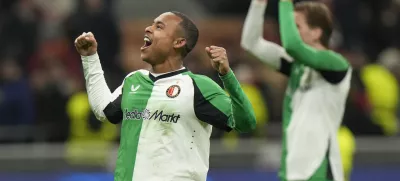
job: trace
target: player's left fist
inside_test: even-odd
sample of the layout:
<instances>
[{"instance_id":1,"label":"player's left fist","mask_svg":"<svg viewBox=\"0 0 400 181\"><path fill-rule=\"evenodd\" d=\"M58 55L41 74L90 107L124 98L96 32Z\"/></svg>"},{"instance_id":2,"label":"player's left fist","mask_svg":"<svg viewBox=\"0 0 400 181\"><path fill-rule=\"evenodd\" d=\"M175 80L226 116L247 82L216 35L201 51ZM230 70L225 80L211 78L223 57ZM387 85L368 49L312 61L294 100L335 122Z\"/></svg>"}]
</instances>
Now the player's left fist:
<instances>
[{"instance_id":1,"label":"player's left fist","mask_svg":"<svg viewBox=\"0 0 400 181\"><path fill-rule=\"evenodd\" d=\"M212 66L215 69L222 75L226 75L229 71L230 70L229 63L226 51L224 48L216 46L209 46L211 47L206 47L205 50L207 53L209 58L210 58Z\"/></svg>"}]
</instances>

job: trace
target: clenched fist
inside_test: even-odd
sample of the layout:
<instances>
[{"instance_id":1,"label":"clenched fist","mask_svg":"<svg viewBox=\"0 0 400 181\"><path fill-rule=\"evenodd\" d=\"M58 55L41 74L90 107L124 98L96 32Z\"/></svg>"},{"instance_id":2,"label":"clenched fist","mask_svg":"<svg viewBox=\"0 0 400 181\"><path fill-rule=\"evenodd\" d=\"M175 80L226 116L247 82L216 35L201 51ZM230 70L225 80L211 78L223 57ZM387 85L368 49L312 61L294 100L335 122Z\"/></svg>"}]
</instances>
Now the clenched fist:
<instances>
[{"instance_id":1,"label":"clenched fist","mask_svg":"<svg viewBox=\"0 0 400 181\"><path fill-rule=\"evenodd\" d=\"M229 71L230 69L226 51L224 48L215 46L209 46L211 47L206 47L205 49L211 61L212 67L218 71L220 75L226 75Z\"/></svg>"},{"instance_id":2,"label":"clenched fist","mask_svg":"<svg viewBox=\"0 0 400 181\"><path fill-rule=\"evenodd\" d=\"M97 47L98 45L93 33L89 32L88 33L84 33L77 38L76 37L75 44L76 50L77 50L79 54L83 56L87 56L94 55L97 51Z\"/></svg>"}]
</instances>

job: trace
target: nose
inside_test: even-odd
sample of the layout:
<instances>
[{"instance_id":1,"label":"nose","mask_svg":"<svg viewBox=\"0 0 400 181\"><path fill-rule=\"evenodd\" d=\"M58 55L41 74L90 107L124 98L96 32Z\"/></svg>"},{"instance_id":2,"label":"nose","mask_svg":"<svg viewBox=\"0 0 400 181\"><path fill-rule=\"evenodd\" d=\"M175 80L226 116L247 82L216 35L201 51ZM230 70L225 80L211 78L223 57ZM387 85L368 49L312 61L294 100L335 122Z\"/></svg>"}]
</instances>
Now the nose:
<instances>
[{"instance_id":1,"label":"nose","mask_svg":"<svg viewBox=\"0 0 400 181\"><path fill-rule=\"evenodd\" d=\"M149 26L145 28L145 32L148 33L152 33L152 31L151 26Z\"/></svg>"}]
</instances>

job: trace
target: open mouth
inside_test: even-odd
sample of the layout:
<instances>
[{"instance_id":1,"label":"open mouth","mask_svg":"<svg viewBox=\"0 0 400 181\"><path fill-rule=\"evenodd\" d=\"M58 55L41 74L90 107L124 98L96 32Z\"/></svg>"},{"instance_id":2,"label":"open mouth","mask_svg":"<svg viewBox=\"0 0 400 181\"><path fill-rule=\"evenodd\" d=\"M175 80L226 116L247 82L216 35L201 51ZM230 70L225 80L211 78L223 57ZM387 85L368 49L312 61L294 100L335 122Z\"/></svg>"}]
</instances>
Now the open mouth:
<instances>
[{"instance_id":1,"label":"open mouth","mask_svg":"<svg viewBox=\"0 0 400 181\"><path fill-rule=\"evenodd\" d=\"M144 38L144 46L143 44L142 49L148 48L150 45L151 47L152 41L149 36L145 35Z\"/></svg>"}]
</instances>

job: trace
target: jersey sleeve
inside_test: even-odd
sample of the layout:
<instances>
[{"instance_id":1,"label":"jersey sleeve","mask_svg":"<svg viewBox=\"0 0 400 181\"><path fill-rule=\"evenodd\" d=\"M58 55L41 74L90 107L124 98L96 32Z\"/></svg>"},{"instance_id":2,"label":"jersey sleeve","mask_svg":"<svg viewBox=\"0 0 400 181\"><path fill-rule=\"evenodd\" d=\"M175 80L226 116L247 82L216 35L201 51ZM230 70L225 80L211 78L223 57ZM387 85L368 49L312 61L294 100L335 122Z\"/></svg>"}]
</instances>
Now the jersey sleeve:
<instances>
[{"instance_id":1,"label":"jersey sleeve","mask_svg":"<svg viewBox=\"0 0 400 181\"><path fill-rule=\"evenodd\" d=\"M115 90L112 97L112 101L104 108L103 112L108 121L114 124L117 124L121 122L123 118L123 113L121 108L122 90L122 86L124 85L121 85Z\"/></svg>"},{"instance_id":2,"label":"jersey sleeve","mask_svg":"<svg viewBox=\"0 0 400 181\"><path fill-rule=\"evenodd\" d=\"M84 75L86 82L86 89L88 94L89 104L97 119L101 121L106 121L107 119L103 111L104 109L112 100L113 95L110 90L105 80L104 76L104 72L102 69L99 57L97 53L90 56L81 56L83 67Z\"/></svg>"},{"instance_id":3,"label":"jersey sleeve","mask_svg":"<svg viewBox=\"0 0 400 181\"><path fill-rule=\"evenodd\" d=\"M114 91L112 95L111 102L105 107L103 111L108 121L114 124L118 124L122 122L123 118L123 113L121 108L122 98L123 88L125 79L130 76L134 74L135 74L136 71L133 72L127 75L121 85Z\"/></svg>"},{"instance_id":4,"label":"jersey sleeve","mask_svg":"<svg viewBox=\"0 0 400 181\"><path fill-rule=\"evenodd\" d=\"M285 48L289 55L293 57L295 61L298 61L305 65L317 70L342 72L347 70L349 67L349 63L340 55L329 50L318 50L310 46L303 42L301 38L295 23L294 16L294 8L293 3L286 0L281 0L279 6L279 13L280 33L283 46Z\"/></svg>"},{"instance_id":5,"label":"jersey sleeve","mask_svg":"<svg viewBox=\"0 0 400 181\"><path fill-rule=\"evenodd\" d=\"M84 75L86 82L86 87L88 95L89 103L94 114L98 120L103 121L109 121L112 123L116 124L122 121L122 116L123 116L120 104L121 104L122 90L123 85L120 86L112 93L109 88L104 77L104 72L102 69L100 61L98 54L95 54L91 56L81 56L83 67ZM134 72L128 75L128 76L133 74Z\"/></svg>"},{"instance_id":6,"label":"jersey sleeve","mask_svg":"<svg viewBox=\"0 0 400 181\"><path fill-rule=\"evenodd\" d=\"M290 72L286 70L290 70L291 62L293 61L292 57L287 54L284 48L273 42L265 40L263 37L264 15L267 4L268 3L257 0L252 0L250 7L243 26L241 41L241 47L253 55L262 62L288 76Z\"/></svg>"},{"instance_id":7,"label":"jersey sleeve","mask_svg":"<svg viewBox=\"0 0 400 181\"><path fill-rule=\"evenodd\" d=\"M202 121L212 125L220 129L227 131L234 129L240 132L248 132L254 129L256 124L254 112L248 99L242 90L232 71L231 71L226 75L221 77L225 87L230 96L228 96L224 90L213 81L205 76L193 75L192 77L194 85L194 110L197 118Z\"/></svg>"}]
</instances>

